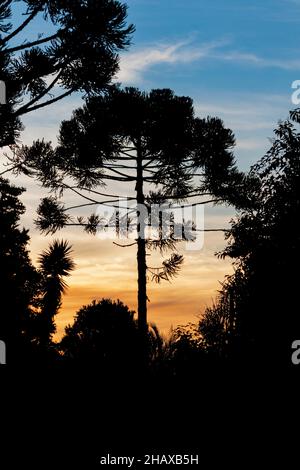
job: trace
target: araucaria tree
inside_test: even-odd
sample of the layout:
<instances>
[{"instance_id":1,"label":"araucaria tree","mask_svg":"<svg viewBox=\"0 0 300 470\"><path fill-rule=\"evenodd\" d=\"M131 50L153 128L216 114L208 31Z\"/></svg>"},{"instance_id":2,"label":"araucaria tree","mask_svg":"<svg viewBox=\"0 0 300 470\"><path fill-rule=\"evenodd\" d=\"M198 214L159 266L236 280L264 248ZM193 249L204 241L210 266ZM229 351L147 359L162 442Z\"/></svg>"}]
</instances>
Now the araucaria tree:
<instances>
[{"instance_id":1,"label":"araucaria tree","mask_svg":"<svg viewBox=\"0 0 300 470\"><path fill-rule=\"evenodd\" d=\"M174 250L178 239L191 238L192 227L184 227L180 237L176 236L177 223L172 212L172 204L187 201L194 205L214 202L231 201L232 193L229 188L234 187L240 199L242 194L239 188L243 187L245 177L236 170L233 153L234 137L231 131L224 128L221 120L213 118L202 119L195 117L192 98L176 96L170 89L153 90L149 93L142 92L135 88L122 89L114 85L104 94L88 99L84 107L76 110L70 120L62 123L59 138L59 144L55 149L48 143L37 141L30 147L21 147L17 153L16 161L39 179L45 186L55 191L55 195L42 200L39 210L38 224L41 230L52 233L66 225L83 225L87 231L94 233L104 224L98 212L87 218L71 216L69 211L59 199L68 190L84 198L82 206L111 205L116 208L117 230L121 226L129 232L135 225L136 237L133 243L137 245L138 291L138 320L141 331L147 329L147 270L154 280L169 279L176 274L183 258L175 253L159 268L152 268L147 265L147 249ZM129 200L135 204L134 210L129 209L121 222L117 195L105 194L99 189L108 182L124 183L126 191L135 190ZM163 216L158 215L156 235L148 233L151 218L150 207L158 204L171 210L171 224L166 229ZM211 198L213 192L216 196Z\"/></svg>"},{"instance_id":2,"label":"araucaria tree","mask_svg":"<svg viewBox=\"0 0 300 470\"><path fill-rule=\"evenodd\" d=\"M126 6L118 1L108 0L6 0L0 2L0 79L6 90L6 103L0 105L0 146L14 145L22 127L21 116L52 104L76 92L88 96L102 91L112 79L118 68L118 52L129 45L130 36L134 29L132 25L126 26ZM32 31L37 31L36 36Z\"/></svg>"}]
</instances>

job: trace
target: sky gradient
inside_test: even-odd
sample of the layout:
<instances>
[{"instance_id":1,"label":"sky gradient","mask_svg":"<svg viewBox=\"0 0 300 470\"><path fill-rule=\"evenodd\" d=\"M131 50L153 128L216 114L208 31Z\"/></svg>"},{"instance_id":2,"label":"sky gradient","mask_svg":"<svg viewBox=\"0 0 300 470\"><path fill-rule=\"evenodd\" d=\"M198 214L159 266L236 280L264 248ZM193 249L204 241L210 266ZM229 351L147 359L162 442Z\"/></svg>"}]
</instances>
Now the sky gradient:
<instances>
[{"instance_id":1,"label":"sky gradient","mask_svg":"<svg viewBox=\"0 0 300 470\"><path fill-rule=\"evenodd\" d=\"M279 119L285 119L294 106L291 101L291 83L300 78L300 55L297 48L300 17L300 0L270 0L246 2L239 0L173 0L169 2L158 0L132 0L127 2L129 9L129 21L137 25L132 46L122 55L117 80L123 84L147 90L154 88L171 88L179 95L186 95L193 98L197 115L203 117L208 115L220 117L235 133L237 141L235 152L240 169L246 170L265 153L269 146L273 131ZM100 240L73 228L59 233L54 237L68 239L73 246L77 268L69 281L69 290L64 299L64 306L57 319L59 335L81 305L102 297L119 298L136 310L136 264L134 248L123 249L113 245L112 240ZM213 300L224 276L232 271L229 261L220 260L213 255L225 246L223 234L206 234L204 248L200 251L182 251L186 259L179 277L170 284L149 285L149 320L155 322L165 333L173 326L194 321ZM55 143L60 121L69 118L73 109L81 105L82 101L79 96L72 96L66 100L46 109L27 116L24 122L26 128L22 135L22 141L28 143L42 137ZM35 261L38 253L46 247L51 238L40 235L34 226L35 211L41 197L44 193L36 182L21 177L13 183L26 186L27 190L23 197L27 210L22 222L26 228L30 228L32 257ZM227 227L234 212L231 208L211 207L205 210L205 227ZM107 192L120 190L122 195L126 195L126 189L112 185L107 187Z\"/></svg>"}]
</instances>

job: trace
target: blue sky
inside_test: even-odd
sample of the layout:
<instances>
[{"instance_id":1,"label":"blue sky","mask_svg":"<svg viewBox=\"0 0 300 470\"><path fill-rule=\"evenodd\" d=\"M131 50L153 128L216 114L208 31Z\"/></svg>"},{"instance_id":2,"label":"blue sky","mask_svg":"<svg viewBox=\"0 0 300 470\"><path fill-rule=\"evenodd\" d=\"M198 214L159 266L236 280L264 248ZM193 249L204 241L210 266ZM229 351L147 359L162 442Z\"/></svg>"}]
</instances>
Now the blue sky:
<instances>
[{"instance_id":1,"label":"blue sky","mask_svg":"<svg viewBox=\"0 0 300 470\"><path fill-rule=\"evenodd\" d=\"M270 145L269 140L279 119L285 119L294 106L291 101L293 81L300 79L300 52L298 48L300 32L300 0L255 0L250 2L241 0L128 0L128 20L137 26L132 45L121 57L119 74L117 79L127 86L136 86L146 90L154 88L172 88L177 94L191 96L194 100L196 113L200 116L220 116L224 121L225 125L233 130L237 139L235 154L240 168L246 169L263 155ZM70 280L70 291L64 302L65 307L58 320L59 332L80 306L99 296L119 297L132 307L136 308L135 265L135 253L130 248L125 252L113 246L111 240L100 243L98 239L70 229L58 234L73 243L77 268ZM186 260L181 275L172 285L150 286L150 319L166 332L171 325L193 321L211 302L224 277L231 269L229 261L221 261L213 255L225 246L223 234L209 234L205 239L204 249L199 253L185 253ZM60 121L69 118L73 109L83 104L79 96L71 96L66 100L27 116L24 120L26 127L21 140L27 144L38 138L55 141ZM20 178L17 183L28 187L23 199L28 209L22 223L31 229L31 250L34 257L47 246L50 237L42 237L32 222L35 217L35 209L44 193L35 182ZM229 208L214 207L206 210L205 226L215 227L226 226L235 212ZM42 25L37 21L31 31L26 33L26 38L35 38ZM183 303L182 288L190 301Z\"/></svg>"},{"instance_id":2,"label":"blue sky","mask_svg":"<svg viewBox=\"0 0 300 470\"><path fill-rule=\"evenodd\" d=\"M200 116L216 115L222 118L227 126L232 128L237 138L236 156L241 168L245 169L263 155L269 145L269 139L278 120L285 119L293 106L291 102L291 83L300 78L300 53L297 48L300 22L300 0L256 0L251 2L240 0L173 0L128 0L129 21L135 24L136 28L131 47L122 55L121 68L118 79L125 85L136 86L145 89L169 87L178 94L189 95L194 99L196 111ZM60 120L69 116L73 108L81 104L80 98L73 96L62 104L55 105L45 113L37 113L24 119L27 126L23 139L30 140L36 136L50 137L54 140ZM35 37L41 25L37 20L25 37Z\"/></svg>"},{"instance_id":3,"label":"blue sky","mask_svg":"<svg viewBox=\"0 0 300 470\"><path fill-rule=\"evenodd\" d=\"M129 0L129 18L136 26L133 44L121 63L122 67L120 77L126 84L135 85L148 89L155 87L170 87L180 94L189 95L194 98L197 111L200 115L212 114L221 116L227 125L233 129L238 139L237 157L242 168L246 168L264 153L269 144L268 140L277 121L286 118L289 110L293 107L291 100L291 83L300 77L300 54L297 47L300 21L300 0L275 0L253 1L229 0L225 2L220 0L175 0L171 2L155 0Z\"/></svg>"},{"instance_id":4,"label":"blue sky","mask_svg":"<svg viewBox=\"0 0 300 470\"><path fill-rule=\"evenodd\" d=\"M125 85L137 86L144 89L170 87L178 94L189 95L194 99L197 115L218 115L235 132L237 139L236 155L241 168L246 169L267 150L272 132L278 120L286 118L291 107L291 83L300 78L300 55L297 42L300 22L300 0L256 0L250 1L234 0L173 0L127 0L129 21L136 25L131 48L122 56L119 80ZM26 140L32 137L34 131L40 137L40 128L47 135L55 135L61 118L68 118L72 109L80 104L80 99L73 95L62 108L59 104L47 113L37 113L26 118L27 130L22 137ZM26 38L34 38L41 29L41 22L37 19L26 33ZM48 27L44 25L42 29L46 35ZM22 3L15 3L18 11Z\"/></svg>"}]
</instances>

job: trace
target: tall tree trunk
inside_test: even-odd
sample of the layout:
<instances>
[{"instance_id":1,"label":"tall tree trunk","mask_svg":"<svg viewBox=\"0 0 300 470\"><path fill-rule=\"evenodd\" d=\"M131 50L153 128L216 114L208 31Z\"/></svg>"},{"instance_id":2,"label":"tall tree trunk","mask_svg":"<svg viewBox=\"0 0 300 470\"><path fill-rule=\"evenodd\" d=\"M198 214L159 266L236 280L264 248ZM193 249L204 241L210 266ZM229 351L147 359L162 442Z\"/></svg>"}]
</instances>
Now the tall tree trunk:
<instances>
[{"instance_id":1,"label":"tall tree trunk","mask_svg":"<svg viewBox=\"0 0 300 470\"><path fill-rule=\"evenodd\" d=\"M147 332L147 278L146 253L145 228L144 212L143 210L139 211L139 205L144 206L145 199L143 189L143 160L140 148L137 148L137 176L136 191L138 208L137 219L138 217L137 224L138 235L137 242L137 256L138 278L138 325L141 332Z\"/></svg>"}]
</instances>

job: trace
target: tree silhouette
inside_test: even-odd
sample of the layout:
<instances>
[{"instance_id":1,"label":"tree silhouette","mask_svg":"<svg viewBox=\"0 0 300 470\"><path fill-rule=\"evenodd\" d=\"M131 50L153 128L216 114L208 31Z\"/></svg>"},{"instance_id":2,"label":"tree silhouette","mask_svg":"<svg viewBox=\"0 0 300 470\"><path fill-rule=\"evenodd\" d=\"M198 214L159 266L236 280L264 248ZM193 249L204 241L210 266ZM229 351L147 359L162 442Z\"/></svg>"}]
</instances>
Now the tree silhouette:
<instances>
[{"instance_id":1,"label":"tree silhouette","mask_svg":"<svg viewBox=\"0 0 300 470\"><path fill-rule=\"evenodd\" d=\"M37 316L39 336L39 345L45 348L49 347L53 335L56 331L56 327L54 319L61 306L62 294L66 292L67 285L64 278L70 275L71 271L76 267L71 257L71 248L67 242L55 240L51 244L48 249L41 254L39 258L39 263L42 277L41 282L41 297L39 301L39 312Z\"/></svg>"},{"instance_id":2,"label":"tree silhouette","mask_svg":"<svg viewBox=\"0 0 300 470\"><path fill-rule=\"evenodd\" d=\"M177 223L174 214L175 208L181 208L182 201L189 201L192 206L208 203L230 202L235 198L236 206L245 202L245 176L236 169L233 153L234 137L231 131L224 128L222 121L216 118L195 118L192 98L176 96L170 89L154 90L147 94L136 89L113 86L105 94L88 99L85 106L75 111L71 120L62 122L59 138L59 146L53 150L51 145L42 141L35 142L32 147L24 146L17 151L16 160L47 187L56 190L58 197L45 198L40 205L38 225L42 231L53 233L66 225L83 225L86 231L93 233L110 225L110 220L106 221L96 212L86 219L82 217L71 217L69 211L88 206L109 206L115 208L114 221L117 231L127 235L135 228L136 237L132 244L137 246L138 294L138 319L140 329L145 331L147 327L147 272L157 282L175 276L184 258L175 252L159 267L151 267L146 261L147 250L159 249L162 254L168 250L174 251L178 241L195 238L194 224L182 228L182 223ZM124 183L126 192L133 191L128 199L135 204L120 216L119 196L100 192L100 187L111 181ZM84 203L68 209L59 200L66 190L84 198ZM163 216L150 210L159 205L170 212L170 224L166 224ZM148 235L148 227L155 225L156 233ZM211 192L217 193L215 197L209 198Z\"/></svg>"},{"instance_id":3,"label":"tree silhouette","mask_svg":"<svg viewBox=\"0 0 300 470\"><path fill-rule=\"evenodd\" d=\"M64 354L64 358L87 365L94 364L102 368L113 367L121 368L135 362L137 358L138 332L133 312L119 300L115 302L109 299L103 299L99 302L93 301L90 305L82 307L76 315L72 326L67 326L65 336L61 339L60 348Z\"/></svg>"},{"instance_id":4,"label":"tree silhouette","mask_svg":"<svg viewBox=\"0 0 300 470\"><path fill-rule=\"evenodd\" d=\"M290 119L279 124L269 152L250 170L250 177L256 180L255 188L250 188L255 205L240 212L227 234L228 245L221 255L230 257L235 260L235 274L226 281L216 306L208 311L200 324L200 329L208 343L214 346L213 342L226 341L226 349L232 359L240 363L270 368L291 365L291 344L300 335L300 319L298 313L297 290L298 282L295 269L299 262L299 253L300 241L297 223L300 206L300 134L297 127L300 122L300 110L294 110L290 115ZM217 319L214 326L212 318Z\"/></svg>"},{"instance_id":5,"label":"tree silhouette","mask_svg":"<svg viewBox=\"0 0 300 470\"><path fill-rule=\"evenodd\" d=\"M28 231L19 228L19 224L20 216L25 212L25 208L18 198L24 190L10 185L7 181L0 177L0 223L1 227L0 236L0 279L1 291L0 314L0 339L6 342L7 347L8 361L14 360L20 352L25 342L24 335L30 316L30 306L34 297L39 281L39 276L31 262L27 246L29 240Z\"/></svg>"},{"instance_id":6,"label":"tree silhouette","mask_svg":"<svg viewBox=\"0 0 300 470\"><path fill-rule=\"evenodd\" d=\"M170 374L183 380L187 379L190 380L197 380L199 376L203 371L205 363L204 361L206 356L201 343L201 337L196 325L192 324L190 324L183 326L179 326L173 329L166 345L167 347L167 360L164 374Z\"/></svg>"},{"instance_id":7,"label":"tree silhouette","mask_svg":"<svg viewBox=\"0 0 300 470\"><path fill-rule=\"evenodd\" d=\"M56 330L54 319L61 305L61 298L67 286L64 280L74 268L74 264L71 258L71 249L66 242L54 241L46 251L42 253L39 260L41 269L36 269L30 260L28 248L29 238L28 231L19 227L21 215L26 211L19 198L24 189L10 185L8 181L0 177L0 222L1 226L0 239L0 262L1 266L0 275L1 294L0 313L0 339L6 343L8 355L8 363L33 362L42 362L55 357L55 349L51 339Z\"/></svg>"},{"instance_id":8,"label":"tree silhouette","mask_svg":"<svg viewBox=\"0 0 300 470\"><path fill-rule=\"evenodd\" d=\"M81 308L75 316L73 324L66 327L64 336L59 344L59 348L63 356L63 360L69 365L96 366L100 372L114 374L119 373L123 375L132 374L136 376L156 376L166 374L169 369L168 341L163 338L154 324L150 324L146 336L139 331L138 324L134 316L135 312L131 310L119 300L101 299Z\"/></svg>"},{"instance_id":9,"label":"tree silhouette","mask_svg":"<svg viewBox=\"0 0 300 470\"><path fill-rule=\"evenodd\" d=\"M134 30L132 25L126 26L126 17L127 7L118 1L110 0L22 0L7 0L0 3L0 79L6 83L6 104L0 107L0 146L14 145L22 127L20 116L52 104L76 92L88 95L101 92L111 80L118 68L117 53L129 45L130 36ZM37 24L39 29L35 37L30 28L36 29ZM21 11L25 20L18 24Z\"/></svg>"},{"instance_id":10,"label":"tree silhouette","mask_svg":"<svg viewBox=\"0 0 300 470\"><path fill-rule=\"evenodd\" d=\"M233 275L227 276L218 295L217 300L212 307L207 308L199 323L198 330L201 337L201 348L208 354L217 361L232 360L233 356L237 352L240 329L240 318L239 311L243 303L246 304L248 300L246 279L245 275L238 267Z\"/></svg>"}]
</instances>

